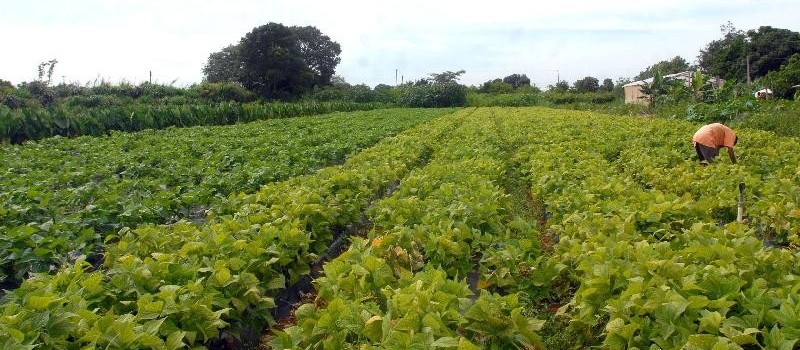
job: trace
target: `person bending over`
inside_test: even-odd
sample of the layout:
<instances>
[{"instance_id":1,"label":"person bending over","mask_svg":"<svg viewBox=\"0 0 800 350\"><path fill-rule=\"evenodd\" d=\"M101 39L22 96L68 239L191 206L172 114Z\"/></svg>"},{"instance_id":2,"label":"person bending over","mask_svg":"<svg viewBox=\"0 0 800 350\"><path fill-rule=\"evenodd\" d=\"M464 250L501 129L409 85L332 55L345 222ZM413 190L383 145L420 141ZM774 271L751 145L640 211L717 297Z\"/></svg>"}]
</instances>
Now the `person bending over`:
<instances>
[{"instance_id":1,"label":"person bending over","mask_svg":"<svg viewBox=\"0 0 800 350\"><path fill-rule=\"evenodd\" d=\"M706 161L711 164L718 155L720 148L725 147L732 163L736 165L736 158L733 147L738 143L738 135L737 137L731 128L719 123L713 123L701 127L694 135L692 140L700 162Z\"/></svg>"}]
</instances>

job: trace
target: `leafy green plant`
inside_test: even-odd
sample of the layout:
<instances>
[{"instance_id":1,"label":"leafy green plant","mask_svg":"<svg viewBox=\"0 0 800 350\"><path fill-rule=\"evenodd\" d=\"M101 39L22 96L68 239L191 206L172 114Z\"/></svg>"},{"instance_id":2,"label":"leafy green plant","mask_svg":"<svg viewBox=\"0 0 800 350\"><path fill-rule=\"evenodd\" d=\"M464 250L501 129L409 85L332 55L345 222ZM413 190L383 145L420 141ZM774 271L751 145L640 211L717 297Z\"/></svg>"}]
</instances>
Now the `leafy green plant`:
<instances>
[{"instance_id":1,"label":"leafy green plant","mask_svg":"<svg viewBox=\"0 0 800 350\"><path fill-rule=\"evenodd\" d=\"M32 144L5 147L0 176L2 209L0 213L0 265L4 279L11 283L21 280L30 272L47 272L84 253L94 262L103 250L104 238L126 226L175 222L180 219L204 221L208 210L224 202L229 194L256 192L264 184L311 172L326 165L343 161L346 156L413 125L428 120L447 111L397 111L388 118L384 112L365 112L354 114L338 114L321 117L267 121L229 127L201 127L126 134L120 133L104 138L51 139ZM354 134L342 134L338 128L347 128Z\"/></svg>"}]
</instances>

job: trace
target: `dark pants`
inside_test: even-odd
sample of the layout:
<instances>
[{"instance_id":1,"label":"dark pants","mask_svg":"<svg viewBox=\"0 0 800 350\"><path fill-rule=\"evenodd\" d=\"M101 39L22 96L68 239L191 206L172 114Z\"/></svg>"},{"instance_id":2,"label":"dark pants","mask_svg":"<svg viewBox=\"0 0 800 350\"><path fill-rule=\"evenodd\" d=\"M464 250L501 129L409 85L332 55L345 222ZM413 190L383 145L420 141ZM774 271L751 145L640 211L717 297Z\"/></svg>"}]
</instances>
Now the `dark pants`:
<instances>
[{"instance_id":1,"label":"dark pants","mask_svg":"<svg viewBox=\"0 0 800 350\"><path fill-rule=\"evenodd\" d=\"M719 155L719 148L709 147L695 142L695 149L697 153L700 162L704 160L708 162L708 163L712 163L714 159Z\"/></svg>"}]
</instances>

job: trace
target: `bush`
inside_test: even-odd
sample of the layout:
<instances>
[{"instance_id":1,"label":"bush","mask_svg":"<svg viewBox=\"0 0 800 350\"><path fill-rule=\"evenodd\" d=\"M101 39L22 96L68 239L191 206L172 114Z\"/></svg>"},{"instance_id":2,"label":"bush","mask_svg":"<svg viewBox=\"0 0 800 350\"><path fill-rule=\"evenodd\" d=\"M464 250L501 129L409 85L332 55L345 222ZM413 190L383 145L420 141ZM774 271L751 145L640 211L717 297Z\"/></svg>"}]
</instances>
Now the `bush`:
<instances>
[{"instance_id":1,"label":"bush","mask_svg":"<svg viewBox=\"0 0 800 350\"><path fill-rule=\"evenodd\" d=\"M313 91L309 96L310 99L314 101L323 102L335 100L345 100L347 97L347 88L343 87L335 86L327 86L329 87L320 88Z\"/></svg>"},{"instance_id":2,"label":"bush","mask_svg":"<svg viewBox=\"0 0 800 350\"><path fill-rule=\"evenodd\" d=\"M101 107L108 107L121 106L132 103L133 99L129 97L120 97L112 95L90 95L88 96L73 96L65 98L62 103L67 106L74 107L94 108Z\"/></svg>"},{"instance_id":3,"label":"bush","mask_svg":"<svg viewBox=\"0 0 800 350\"><path fill-rule=\"evenodd\" d=\"M117 85L113 85L107 82L103 82L90 88L87 94L94 95L112 95L120 97L130 97L136 99L144 97L148 97L152 99L158 99L175 96L179 96L186 93L186 89L176 87L169 85L153 84L145 82L137 86L126 82L123 82Z\"/></svg>"},{"instance_id":4,"label":"bush","mask_svg":"<svg viewBox=\"0 0 800 350\"><path fill-rule=\"evenodd\" d=\"M618 96L612 92L579 93L565 92L551 91L543 94L543 96L546 101L555 105L561 105L578 103L597 104L603 104L615 102L618 98Z\"/></svg>"},{"instance_id":5,"label":"bush","mask_svg":"<svg viewBox=\"0 0 800 350\"><path fill-rule=\"evenodd\" d=\"M373 90L369 86L362 84L357 85L348 85L330 86L315 90L315 91L306 97L311 100L320 102L331 101L342 101L360 103L392 103L395 99L393 95L393 88L387 85L379 85Z\"/></svg>"},{"instance_id":6,"label":"bush","mask_svg":"<svg viewBox=\"0 0 800 350\"><path fill-rule=\"evenodd\" d=\"M500 79L496 79L494 80L485 82L480 88L480 92L488 93L493 94L503 94L510 93L514 91L514 86L511 84L504 81Z\"/></svg>"},{"instance_id":7,"label":"bush","mask_svg":"<svg viewBox=\"0 0 800 350\"><path fill-rule=\"evenodd\" d=\"M450 83L440 83L425 85L410 86L404 87L398 102L401 105L409 107L423 107L427 108L438 107L447 107L464 106L466 103L466 87L452 82Z\"/></svg>"},{"instance_id":8,"label":"bush","mask_svg":"<svg viewBox=\"0 0 800 350\"><path fill-rule=\"evenodd\" d=\"M56 100L56 96L51 88L43 82L39 81L32 81L34 82L20 84L20 88L16 92L22 92L27 91L31 97L36 99L44 106L52 106Z\"/></svg>"},{"instance_id":9,"label":"bush","mask_svg":"<svg viewBox=\"0 0 800 350\"><path fill-rule=\"evenodd\" d=\"M689 104L686 108L685 119L693 122L710 123L715 122L726 123L739 120L746 118L759 109L759 105L755 103L756 101L751 97L734 99L719 103L712 104L704 103L699 103Z\"/></svg>"},{"instance_id":10,"label":"bush","mask_svg":"<svg viewBox=\"0 0 800 350\"><path fill-rule=\"evenodd\" d=\"M739 126L748 127L771 131L778 135L787 136L800 137L800 119L797 118L800 116L800 101L772 100L774 101L759 101L757 104L759 108L741 122Z\"/></svg>"},{"instance_id":11,"label":"bush","mask_svg":"<svg viewBox=\"0 0 800 350\"><path fill-rule=\"evenodd\" d=\"M542 100L541 94L532 92L522 93L516 93L500 94L496 95L492 94L485 94L473 92L470 92L467 96L468 105L475 107L487 107L491 106L506 107L516 107L541 105Z\"/></svg>"},{"instance_id":12,"label":"bush","mask_svg":"<svg viewBox=\"0 0 800 350\"><path fill-rule=\"evenodd\" d=\"M800 52L790 57L787 62L783 65L779 71L774 71L770 72L765 76L757 81L756 83L767 87L773 90L774 96L789 99L795 96L792 86L800 84Z\"/></svg>"},{"instance_id":13,"label":"bush","mask_svg":"<svg viewBox=\"0 0 800 350\"><path fill-rule=\"evenodd\" d=\"M211 102L235 101L236 102L254 102L257 96L237 83L203 83L192 88L197 93L198 97L206 101Z\"/></svg>"},{"instance_id":14,"label":"bush","mask_svg":"<svg viewBox=\"0 0 800 350\"><path fill-rule=\"evenodd\" d=\"M66 98L74 96L87 96L89 93L89 89L85 87L72 83L68 84L60 84L53 87L52 89L54 93L57 98Z\"/></svg>"}]
</instances>

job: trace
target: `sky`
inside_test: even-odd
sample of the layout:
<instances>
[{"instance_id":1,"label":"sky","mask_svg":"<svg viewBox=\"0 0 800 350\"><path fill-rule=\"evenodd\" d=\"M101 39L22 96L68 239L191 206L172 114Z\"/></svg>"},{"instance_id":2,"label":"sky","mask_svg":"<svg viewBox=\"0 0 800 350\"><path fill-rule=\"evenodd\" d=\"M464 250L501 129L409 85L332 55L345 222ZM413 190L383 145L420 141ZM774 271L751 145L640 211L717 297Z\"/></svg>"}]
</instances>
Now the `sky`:
<instances>
[{"instance_id":1,"label":"sky","mask_svg":"<svg viewBox=\"0 0 800 350\"><path fill-rule=\"evenodd\" d=\"M184 86L202 81L202 68L210 54L238 41L253 28L271 22L287 25L314 26L342 46L341 60L336 73L352 84L395 84L395 79L414 80L439 72L465 70L459 82L469 85L479 85L486 81L516 73L525 74L539 87L544 88L561 80L572 82L587 76L603 79L631 78L650 65L680 55L692 63L708 42L722 37L720 26L730 21L740 30L755 29L763 25L800 31L800 8L794 0L746 1L739 0L615 1L519 1L417 0L397 1L225 0L148 0L126 1L104 0L3 0L0 22L3 49L0 53L0 78L15 83L36 80L38 63L57 59L52 81L85 85L103 81L114 83L125 82L136 84L149 80L150 71L154 82Z\"/></svg>"}]
</instances>

